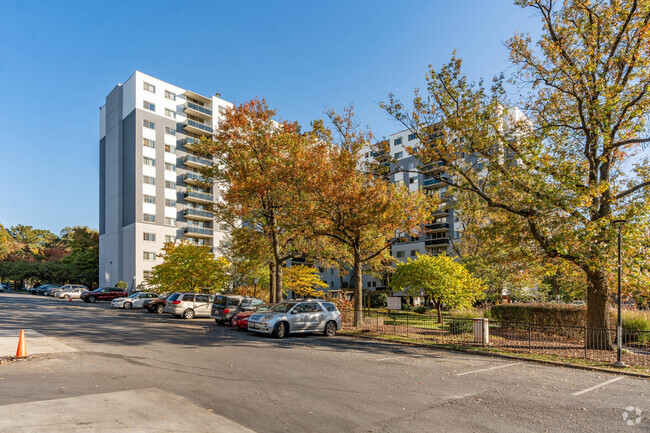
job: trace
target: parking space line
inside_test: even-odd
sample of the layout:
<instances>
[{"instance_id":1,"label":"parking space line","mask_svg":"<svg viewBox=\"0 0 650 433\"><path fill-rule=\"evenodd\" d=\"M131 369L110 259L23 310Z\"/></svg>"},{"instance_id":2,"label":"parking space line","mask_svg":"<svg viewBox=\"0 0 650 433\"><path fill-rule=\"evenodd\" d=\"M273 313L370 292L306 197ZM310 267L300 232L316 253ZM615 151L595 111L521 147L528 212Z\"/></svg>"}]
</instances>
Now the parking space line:
<instances>
[{"instance_id":1,"label":"parking space line","mask_svg":"<svg viewBox=\"0 0 650 433\"><path fill-rule=\"evenodd\" d=\"M609 380L602 383L582 390L574 393L571 395L576 396L577 396L597 389L605 386L611 383L615 382L624 378L624 376L620 376Z\"/></svg>"},{"instance_id":2,"label":"parking space line","mask_svg":"<svg viewBox=\"0 0 650 433\"><path fill-rule=\"evenodd\" d=\"M396 356L394 357L382 358L375 360L378 361L385 361L399 359L405 357L403 356Z\"/></svg>"},{"instance_id":3,"label":"parking space line","mask_svg":"<svg viewBox=\"0 0 650 433\"><path fill-rule=\"evenodd\" d=\"M496 366L482 369L465 372L461 373L457 373L456 376L460 376L481 372L498 369L516 365L521 364L521 362L515 362L517 363L512 363L501 365Z\"/></svg>"}]
</instances>

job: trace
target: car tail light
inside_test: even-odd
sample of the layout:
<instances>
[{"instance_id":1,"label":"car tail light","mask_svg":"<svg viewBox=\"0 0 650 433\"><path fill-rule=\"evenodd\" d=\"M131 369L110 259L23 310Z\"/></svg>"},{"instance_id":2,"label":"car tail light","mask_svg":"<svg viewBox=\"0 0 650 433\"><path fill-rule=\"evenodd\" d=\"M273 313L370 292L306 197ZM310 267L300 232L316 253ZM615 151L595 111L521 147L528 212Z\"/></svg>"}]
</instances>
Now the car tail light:
<instances>
[{"instance_id":1,"label":"car tail light","mask_svg":"<svg viewBox=\"0 0 650 433\"><path fill-rule=\"evenodd\" d=\"M226 314L230 313L229 312L229 308L225 308L227 309L224 309L223 313Z\"/></svg>"},{"instance_id":2,"label":"car tail light","mask_svg":"<svg viewBox=\"0 0 650 433\"><path fill-rule=\"evenodd\" d=\"M180 304L181 301L177 300L175 301L170 302L173 304Z\"/></svg>"}]
</instances>

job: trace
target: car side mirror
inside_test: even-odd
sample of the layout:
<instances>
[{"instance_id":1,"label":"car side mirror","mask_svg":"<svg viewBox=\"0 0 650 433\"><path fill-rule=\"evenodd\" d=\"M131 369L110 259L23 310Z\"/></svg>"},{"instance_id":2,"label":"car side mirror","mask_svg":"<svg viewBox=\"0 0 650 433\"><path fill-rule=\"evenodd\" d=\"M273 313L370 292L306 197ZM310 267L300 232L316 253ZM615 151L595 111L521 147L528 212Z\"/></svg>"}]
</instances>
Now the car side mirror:
<instances>
[{"instance_id":1,"label":"car side mirror","mask_svg":"<svg viewBox=\"0 0 650 433\"><path fill-rule=\"evenodd\" d=\"M299 313L295 310L293 310L292 309L291 314L296 314Z\"/></svg>"}]
</instances>

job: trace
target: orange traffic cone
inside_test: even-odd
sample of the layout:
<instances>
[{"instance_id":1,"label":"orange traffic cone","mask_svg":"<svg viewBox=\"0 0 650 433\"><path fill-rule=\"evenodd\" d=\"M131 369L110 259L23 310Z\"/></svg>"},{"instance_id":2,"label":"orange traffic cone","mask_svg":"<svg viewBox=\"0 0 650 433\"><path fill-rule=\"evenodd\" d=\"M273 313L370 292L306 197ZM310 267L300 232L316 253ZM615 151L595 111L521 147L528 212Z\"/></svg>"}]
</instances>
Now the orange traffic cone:
<instances>
[{"instance_id":1,"label":"orange traffic cone","mask_svg":"<svg viewBox=\"0 0 650 433\"><path fill-rule=\"evenodd\" d=\"M26 357L27 355L26 349L25 346L25 341L24 330L21 330L19 340L16 356L17 357Z\"/></svg>"}]
</instances>

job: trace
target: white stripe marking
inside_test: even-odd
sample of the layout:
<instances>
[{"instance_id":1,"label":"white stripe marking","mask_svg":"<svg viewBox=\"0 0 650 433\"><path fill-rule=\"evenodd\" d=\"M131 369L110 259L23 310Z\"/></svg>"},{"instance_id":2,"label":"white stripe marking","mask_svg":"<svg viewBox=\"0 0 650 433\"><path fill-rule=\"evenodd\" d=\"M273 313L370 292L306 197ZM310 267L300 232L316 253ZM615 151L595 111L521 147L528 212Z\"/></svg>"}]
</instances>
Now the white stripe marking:
<instances>
[{"instance_id":1,"label":"white stripe marking","mask_svg":"<svg viewBox=\"0 0 650 433\"><path fill-rule=\"evenodd\" d=\"M611 383L615 382L624 378L624 376L619 376L602 383L585 389L574 393L571 395L576 396L577 396L594 390L607 385Z\"/></svg>"},{"instance_id":2,"label":"white stripe marking","mask_svg":"<svg viewBox=\"0 0 650 433\"><path fill-rule=\"evenodd\" d=\"M520 362L515 362L517 363L512 363L501 365L496 366L488 368L471 371L461 373L457 373L456 376L460 376L481 372L498 369L516 365L521 364Z\"/></svg>"},{"instance_id":3,"label":"white stripe marking","mask_svg":"<svg viewBox=\"0 0 650 433\"><path fill-rule=\"evenodd\" d=\"M399 359L403 358L403 356L395 356L397 357L393 357L377 359L377 361L383 361Z\"/></svg>"}]
</instances>

